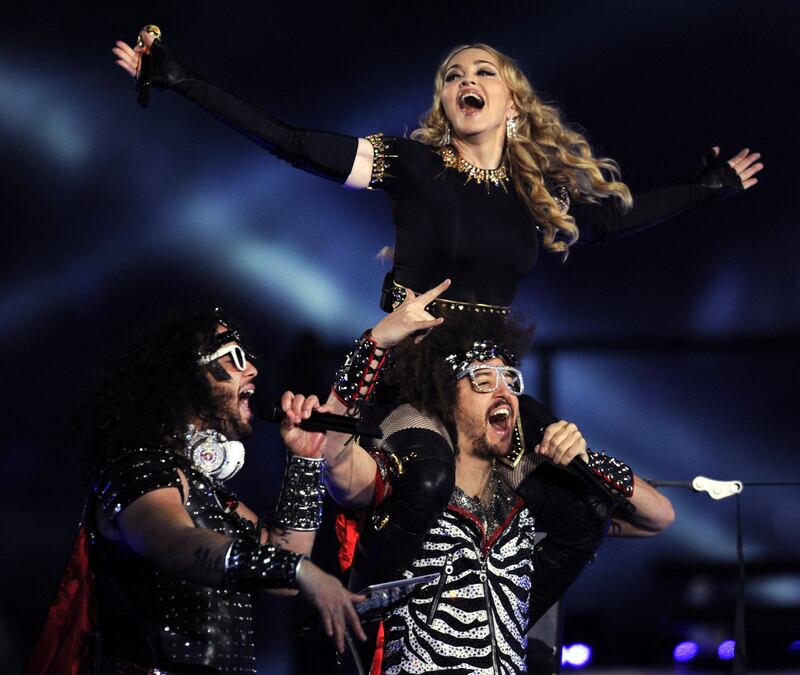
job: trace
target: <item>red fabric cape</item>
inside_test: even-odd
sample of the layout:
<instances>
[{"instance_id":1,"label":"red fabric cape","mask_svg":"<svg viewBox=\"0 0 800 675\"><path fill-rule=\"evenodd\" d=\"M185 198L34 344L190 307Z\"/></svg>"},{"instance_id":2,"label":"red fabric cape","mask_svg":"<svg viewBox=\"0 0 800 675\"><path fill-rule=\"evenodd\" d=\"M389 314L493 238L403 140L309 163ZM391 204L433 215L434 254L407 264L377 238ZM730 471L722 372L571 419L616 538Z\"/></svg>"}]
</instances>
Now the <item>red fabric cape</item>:
<instances>
[{"instance_id":1,"label":"red fabric cape","mask_svg":"<svg viewBox=\"0 0 800 675\"><path fill-rule=\"evenodd\" d=\"M83 524L78 532L55 598L52 603L31 655L22 675L74 675L91 672L94 659L94 639L97 625L94 581L89 564L89 540L86 528Z\"/></svg>"}]
</instances>

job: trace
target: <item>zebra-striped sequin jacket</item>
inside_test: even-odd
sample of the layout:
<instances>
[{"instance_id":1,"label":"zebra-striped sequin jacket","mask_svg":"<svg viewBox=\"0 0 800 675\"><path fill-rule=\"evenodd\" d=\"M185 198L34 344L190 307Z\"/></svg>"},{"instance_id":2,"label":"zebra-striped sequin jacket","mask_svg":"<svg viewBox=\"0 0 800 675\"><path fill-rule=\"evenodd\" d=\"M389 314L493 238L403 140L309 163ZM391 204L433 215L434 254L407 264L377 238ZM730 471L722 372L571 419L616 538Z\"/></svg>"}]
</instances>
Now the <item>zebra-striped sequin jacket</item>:
<instances>
[{"instance_id":1,"label":"zebra-striped sequin jacket","mask_svg":"<svg viewBox=\"0 0 800 675\"><path fill-rule=\"evenodd\" d=\"M534 520L522 501L493 473L488 494L480 501L472 499L456 486L447 508L429 531L420 554L406 573L406 577L441 572L439 580L422 588L410 602L397 609L384 623L385 644L382 671L388 674L445 672L452 673L525 673L525 655L528 608L533 570Z\"/></svg>"}]
</instances>

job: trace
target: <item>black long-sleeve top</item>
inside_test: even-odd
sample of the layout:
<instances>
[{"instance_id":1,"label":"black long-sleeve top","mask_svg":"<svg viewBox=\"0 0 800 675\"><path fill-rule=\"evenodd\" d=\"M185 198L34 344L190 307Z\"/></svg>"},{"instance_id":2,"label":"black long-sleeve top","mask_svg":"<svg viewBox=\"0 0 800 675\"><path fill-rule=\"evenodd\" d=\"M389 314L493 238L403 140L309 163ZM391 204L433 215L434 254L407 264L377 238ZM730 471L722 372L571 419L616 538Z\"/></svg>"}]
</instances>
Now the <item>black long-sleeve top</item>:
<instances>
[{"instance_id":1,"label":"black long-sleeve top","mask_svg":"<svg viewBox=\"0 0 800 675\"><path fill-rule=\"evenodd\" d=\"M422 293L448 277L453 281L445 296L449 299L503 306L510 306L520 281L535 267L540 251L540 233L534 216L520 200L511 181L502 186L467 181L467 175L445 165L437 149L406 138L383 138L385 171L375 185L385 190L391 198L396 234L394 257L394 275L396 283ZM632 208L624 211L616 199L606 197L597 204L572 202L568 210L578 224L580 243L601 242L648 227L715 196L716 190L689 184L680 184L637 195Z\"/></svg>"}]
</instances>

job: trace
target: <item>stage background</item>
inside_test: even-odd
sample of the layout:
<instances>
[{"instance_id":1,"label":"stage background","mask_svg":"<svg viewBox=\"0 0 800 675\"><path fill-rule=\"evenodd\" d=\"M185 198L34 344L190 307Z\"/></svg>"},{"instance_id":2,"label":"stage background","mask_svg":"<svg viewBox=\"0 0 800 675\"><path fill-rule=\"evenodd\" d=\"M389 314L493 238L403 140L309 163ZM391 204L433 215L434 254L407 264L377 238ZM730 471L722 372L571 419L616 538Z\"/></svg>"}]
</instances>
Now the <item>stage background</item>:
<instances>
[{"instance_id":1,"label":"stage background","mask_svg":"<svg viewBox=\"0 0 800 675\"><path fill-rule=\"evenodd\" d=\"M377 3L365 8L345 3L138 3L120 7L38 3L5 11L0 40L0 142L2 146L3 233L0 308L4 395L2 523L0 531L0 670L19 671L54 593L80 516L83 495L77 447L66 431L72 411L99 353L139 323L185 305L221 304L245 322L261 350L259 393L273 396L288 387L322 394L350 340L379 318L378 293L386 268L374 255L393 238L388 201L382 193L349 191L291 168L175 95L155 92L148 111L136 106L133 81L115 66L111 50L115 38L133 40L144 23L158 22L174 52L204 76L294 124L355 134L410 132L429 103L434 69L450 46L481 39L518 58L539 90L585 131L596 150L616 158L633 190L682 180L696 171L705 148L718 144L727 158L745 146L762 151L766 165L757 187L732 200L704 205L646 232L605 245L574 248L566 265L547 255L521 287L515 306L537 320L537 349L525 365L531 389L583 429L592 446L625 458L645 477L678 480L700 475L756 482L798 480L797 378L800 325L797 135L798 6L794 2L665 2ZM669 665L676 642L695 638L708 654L733 633L735 503L671 488L678 521L656 539L610 541L567 599L566 641L590 643L598 667ZM800 638L799 489L751 487L741 497L746 556L751 568L748 601L751 660L756 666L800 667L800 655L789 646ZM257 630L261 673L310 672L308 646L291 639L292 622L307 611L291 600L266 598ZM262 512L273 506L284 460L275 429L262 424L249 446L248 465L235 484L244 500Z\"/></svg>"}]
</instances>

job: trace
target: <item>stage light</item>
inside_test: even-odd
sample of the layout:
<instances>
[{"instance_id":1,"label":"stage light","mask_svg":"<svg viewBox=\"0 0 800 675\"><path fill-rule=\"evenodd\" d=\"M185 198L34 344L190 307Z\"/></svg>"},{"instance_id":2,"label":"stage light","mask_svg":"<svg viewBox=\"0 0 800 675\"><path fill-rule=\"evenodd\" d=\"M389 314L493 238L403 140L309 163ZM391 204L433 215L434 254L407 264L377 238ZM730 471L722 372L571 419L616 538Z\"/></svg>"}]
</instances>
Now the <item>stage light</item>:
<instances>
[{"instance_id":1,"label":"stage light","mask_svg":"<svg viewBox=\"0 0 800 675\"><path fill-rule=\"evenodd\" d=\"M680 663L687 662L695 658L699 652L699 648L698 644L692 641L685 641L677 644L673 651L673 657L675 661Z\"/></svg>"},{"instance_id":2,"label":"stage light","mask_svg":"<svg viewBox=\"0 0 800 675\"><path fill-rule=\"evenodd\" d=\"M791 642L788 648L789 652L800 652L800 640L796 640L792 642Z\"/></svg>"},{"instance_id":3,"label":"stage light","mask_svg":"<svg viewBox=\"0 0 800 675\"><path fill-rule=\"evenodd\" d=\"M0 133L14 137L29 146L44 151L47 160L76 169L90 158L93 145L93 134L96 130L89 121L94 117L91 113L97 108L86 91L78 94L71 88L66 88L63 81L43 75L44 69L36 66L26 69L5 61L0 61Z\"/></svg>"},{"instance_id":4,"label":"stage light","mask_svg":"<svg viewBox=\"0 0 800 675\"><path fill-rule=\"evenodd\" d=\"M562 648L562 665L567 665L571 667L579 669L587 665L591 658L592 650L588 645L577 643Z\"/></svg>"},{"instance_id":5,"label":"stage light","mask_svg":"<svg viewBox=\"0 0 800 675\"><path fill-rule=\"evenodd\" d=\"M586 665L591 660L591 648L587 645L578 643L571 646L571 662L574 667L580 668Z\"/></svg>"},{"instance_id":6,"label":"stage light","mask_svg":"<svg viewBox=\"0 0 800 675\"><path fill-rule=\"evenodd\" d=\"M734 658L735 652L735 640L725 640L719 644L717 651L718 657L722 660L730 660Z\"/></svg>"}]
</instances>

